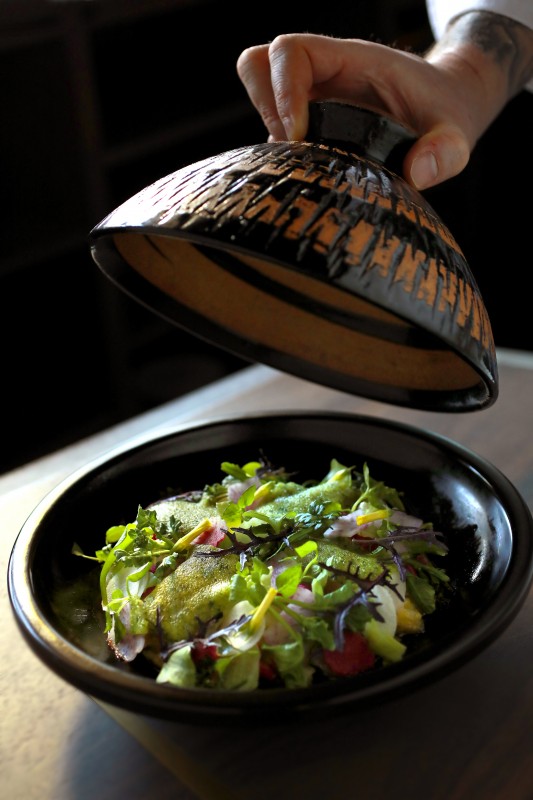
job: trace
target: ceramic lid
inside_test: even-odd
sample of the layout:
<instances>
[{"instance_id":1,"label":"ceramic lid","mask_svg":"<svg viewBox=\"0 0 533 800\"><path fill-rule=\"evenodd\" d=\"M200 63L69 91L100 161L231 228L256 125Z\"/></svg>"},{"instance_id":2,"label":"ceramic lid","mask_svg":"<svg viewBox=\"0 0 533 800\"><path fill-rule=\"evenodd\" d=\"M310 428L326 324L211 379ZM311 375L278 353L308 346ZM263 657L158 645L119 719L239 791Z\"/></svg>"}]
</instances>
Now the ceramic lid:
<instances>
[{"instance_id":1,"label":"ceramic lid","mask_svg":"<svg viewBox=\"0 0 533 800\"><path fill-rule=\"evenodd\" d=\"M498 397L498 381L496 356L490 321L474 277L457 242L424 197L404 181L395 165L413 135L394 121L372 111L334 102L311 103L308 142L262 143L231 150L179 170L155 182L118 207L90 232L93 258L106 275L132 297L176 325L251 362L261 362L300 377L358 395L390 403L436 411L459 412L489 407Z\"/></svg>"}]
</instances>

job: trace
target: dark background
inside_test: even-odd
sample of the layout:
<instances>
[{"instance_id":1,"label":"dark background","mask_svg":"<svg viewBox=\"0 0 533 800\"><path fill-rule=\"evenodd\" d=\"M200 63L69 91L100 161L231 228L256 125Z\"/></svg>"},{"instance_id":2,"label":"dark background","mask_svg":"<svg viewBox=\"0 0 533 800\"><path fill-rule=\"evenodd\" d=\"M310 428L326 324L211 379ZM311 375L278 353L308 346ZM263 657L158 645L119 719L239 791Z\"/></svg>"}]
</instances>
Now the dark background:
<instances>
[{"instance_id":1,"label":"dark background","mask_svg":"<svg viewBox=\"0 0 533 800\"><path fill-rule=\"evenodd\" d=\"M433 42L423 1L417 0L366 0L325 3L312 11L308 2L231 3L214 0L25 0L0 1L0 208L2 223L0 242L0 321L2 380L0 472L4 472L246 366L244 362L174 328L122 294L100 272L92 260L87 243L88 232L116 206L149 183L185 165L232 148L265 140L266 134L236 75L235 62L244 47L270 40L279 33L301 31L374 39L421 52ZM496 346L533 350L530 302L524 283L531 271L530 238L531 137L532 97L524 92L512 102L479 143L464 174L425 194L459 242L476 276L492 320Z\"/></svg>"}]
</instances>

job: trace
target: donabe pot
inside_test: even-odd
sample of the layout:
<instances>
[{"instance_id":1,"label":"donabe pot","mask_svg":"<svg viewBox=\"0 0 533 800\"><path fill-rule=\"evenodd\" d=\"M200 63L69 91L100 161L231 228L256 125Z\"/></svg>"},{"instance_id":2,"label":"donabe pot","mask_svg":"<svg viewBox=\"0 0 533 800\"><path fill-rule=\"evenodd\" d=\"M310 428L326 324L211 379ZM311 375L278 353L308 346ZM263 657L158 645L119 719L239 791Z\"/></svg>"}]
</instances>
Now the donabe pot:
<instances>
[{"instance_id":1,"label":"donabe pot","mask_svg":"<svg viewBox=\"0 0 533 800\"><path fill-rule=\"evenodd\" d=\"M308 714L318 717L373 704L413 691L461 666L499 636L521 608L533 577L533 520L526 504L508 479L486 460L449 439L403 424L345 413L279 412L228 417L181 428L157 438L140 439L134 446L119 449L83 467L59 485L37 507L21 529L10 558L8 580L11 603L21 632L38 657L59 676L98 700L139 713L169 720L209 723L216 721L261 723L278 719L298 719ZM433 523L434 528L445 533L449 550L445 564L455 587L448 607L427 617L426 632L414 641L403 661L373 672L300 690L279 689L238 692L176 688L158 683L135 661L128 665L118 661L106 645L98 581L99 565L71 554L75 542L89 555L102 546L108 526L135 520L137 509L178 491L201 488L220 479L220 462L244 463L264 453L271 462L306 477L326 475L332 458L361 469L366 462L373 477L403 492L409 511Z\"/></svg>"}]
</instances>

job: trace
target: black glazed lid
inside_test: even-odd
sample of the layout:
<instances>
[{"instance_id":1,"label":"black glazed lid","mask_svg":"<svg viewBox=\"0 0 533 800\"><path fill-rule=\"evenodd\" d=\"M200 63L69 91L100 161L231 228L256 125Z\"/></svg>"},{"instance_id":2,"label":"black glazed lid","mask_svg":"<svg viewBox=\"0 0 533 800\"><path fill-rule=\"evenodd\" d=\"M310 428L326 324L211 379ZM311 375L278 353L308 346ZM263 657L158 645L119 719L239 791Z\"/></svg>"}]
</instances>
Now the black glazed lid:
<instances>
[{"instance_id":1,"label":"black glazed lid","mask_svg":"<svg viewBox=\"0 0 533 800\"><path fill-rule=\"evenodd\" d=\"M251 362L260 362L311 381L376 400L434 411L463 412L491 406L498 397L497 359L490 322L479 289L457 242L426 200L400 177L401 153L414 136L395 121L367 109L330 101L310 104L309 142L262 143L229 151L185 167L155 182L118 207L90 232L92 256L103 272L129 295L174 324Z\"/></svg>"}]
</instances>

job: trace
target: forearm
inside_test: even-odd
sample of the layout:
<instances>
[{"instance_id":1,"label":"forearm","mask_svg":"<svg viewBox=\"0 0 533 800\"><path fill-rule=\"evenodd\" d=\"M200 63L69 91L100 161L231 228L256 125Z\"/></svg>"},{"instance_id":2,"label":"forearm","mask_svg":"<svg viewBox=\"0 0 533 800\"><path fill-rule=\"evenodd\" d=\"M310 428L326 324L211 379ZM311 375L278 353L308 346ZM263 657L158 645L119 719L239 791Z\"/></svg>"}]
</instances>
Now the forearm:
<instances>
[{"instance_id":1,"label":"forearm","mask_svg":"<svg viewBox=\"0 0 533 800\"><path fill-rule=\"evenodd\" d=\"M457 78L457 86L467 102L471 103L472 140L476 140L503 108L533 77L533 30L508 17L485 11L469 11L451 20L443 36L425 55L427 61Z\"/></svg>"}]
</instances>

